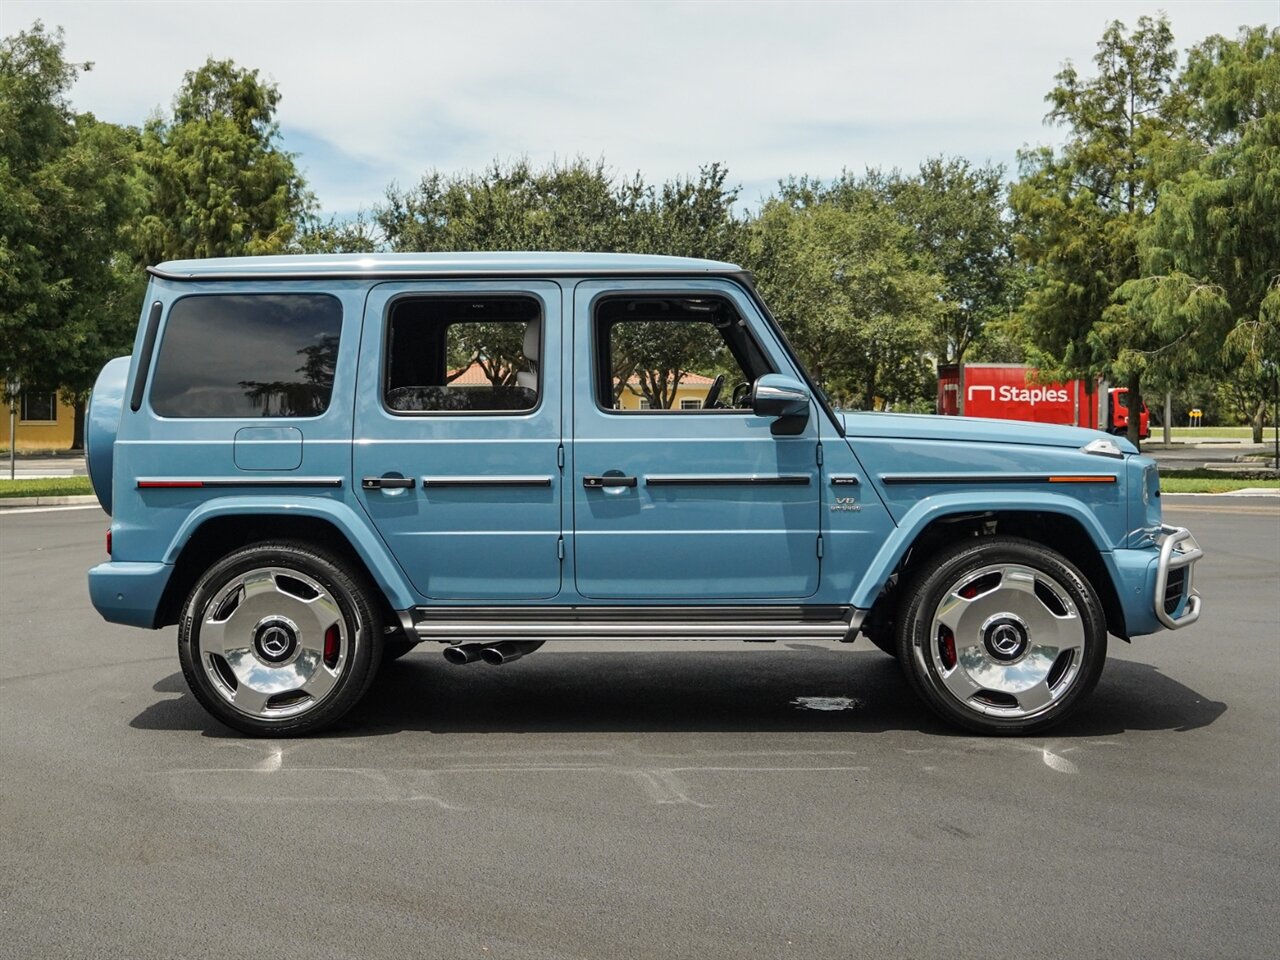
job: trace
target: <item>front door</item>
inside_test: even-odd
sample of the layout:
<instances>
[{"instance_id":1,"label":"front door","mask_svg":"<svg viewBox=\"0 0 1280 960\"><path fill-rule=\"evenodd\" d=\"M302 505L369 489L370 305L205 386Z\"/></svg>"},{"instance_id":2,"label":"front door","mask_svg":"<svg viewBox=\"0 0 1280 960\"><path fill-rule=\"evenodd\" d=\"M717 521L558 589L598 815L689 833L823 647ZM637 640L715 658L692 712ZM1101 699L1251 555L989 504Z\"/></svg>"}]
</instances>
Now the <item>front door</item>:
<instances>
[{"instance_id":1,"label":"front door","mask_svg":"<svg viewBox=\"0 0 1280 960\"><path fill-rule=\"evenodd\" d=\"M819 504L818 419L814 410L798 432L779 431L776 420L755 416L747 406L751 383L766 372L796 373L749 300L737 286L723 281L682 281L677 285L640 280L578 283L574 295L572 488L575 584L579 593L592 599L711 601L804 599L818 591Z\"/></svg>"},{"instance_id":2,"label":"front door","mask_svg":"<svg viewBox=\"0 0 1280 960\"><path fill-rule=\"evenodd\" d=\"M431 599L517 601L553 598L561 590L561 351L562 297L556 283L395 282L378 285L369 294L362 334L352 479L364 508L418 592Z\"/></svg>"}]
</instances>

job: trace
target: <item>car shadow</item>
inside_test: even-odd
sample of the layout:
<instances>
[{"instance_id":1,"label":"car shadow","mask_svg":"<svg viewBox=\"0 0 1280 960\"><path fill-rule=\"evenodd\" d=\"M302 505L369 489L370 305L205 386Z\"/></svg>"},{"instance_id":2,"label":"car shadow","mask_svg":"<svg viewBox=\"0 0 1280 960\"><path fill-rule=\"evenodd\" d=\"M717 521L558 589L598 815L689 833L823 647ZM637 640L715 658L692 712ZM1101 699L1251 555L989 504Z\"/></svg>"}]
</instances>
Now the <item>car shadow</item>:
<instances>
[{"instance_id":1,"label":"car shadow","mask_svg":"<svg viewBox=\"0 0 1280 960\"><path fill-rule=\"evenodd\" d=\"M939 720L913 695L896 663L877 651L849 652L819 645L789 644L775 655L677 651L553 653L494 668L479 662L462 667L448 665L434 649L420 650L384 667L362 702L330 731L345 737L374 737L414 731L442 734L560 732L866 732L911 731L937 735L968 735ZM1188 731L1210 725L1228 709L1145 664L1112 658L1095 691L1070 720L1052 730L1054 738L1095 737L1131 731ZM152 703L130 723L137 729L198 731L210 737L240 736L210 717L190 695L179 672L156 683L155 692L181 694Z\"/></svg>"}]
</instances>

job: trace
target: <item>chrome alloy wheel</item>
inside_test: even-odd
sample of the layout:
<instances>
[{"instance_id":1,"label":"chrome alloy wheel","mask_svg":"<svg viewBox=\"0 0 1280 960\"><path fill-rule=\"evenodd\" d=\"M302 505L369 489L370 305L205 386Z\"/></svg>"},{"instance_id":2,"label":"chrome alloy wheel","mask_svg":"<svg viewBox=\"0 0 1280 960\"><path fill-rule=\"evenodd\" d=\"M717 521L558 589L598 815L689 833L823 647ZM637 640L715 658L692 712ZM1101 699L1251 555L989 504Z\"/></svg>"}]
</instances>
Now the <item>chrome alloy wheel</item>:
<instances>
[{"instance_id":1,"label":"chrome alloy wheel","mask_svg":"<svg viewBox=\"0 0 1280 960\"><path fill-rule=\"evenodd\" d=\"M1047 573L1019 563L993 564L965 574L945 592L933 612L928 647L920 652L928 658L933 685L967 709L993 718L1026 719L1042 714L1071 689L1081 670L1086 639L1082 617L1066 588Z\"/></svg>"},{"instance_id":2,"label":"chrome alloy wheel","mask_svg":"<svg viewBox=\"0 0 1280 960\"><path fill-rule=\"evenodd\" d=\"M235 710L252 718L272 720L296 716L317 707L332 692L350 658L352 640L338 602L317 580L296 570L280 567L263 567L235 575L203 607L198 637L199 661L213 691Z\"/></svg>"}]
</instances>

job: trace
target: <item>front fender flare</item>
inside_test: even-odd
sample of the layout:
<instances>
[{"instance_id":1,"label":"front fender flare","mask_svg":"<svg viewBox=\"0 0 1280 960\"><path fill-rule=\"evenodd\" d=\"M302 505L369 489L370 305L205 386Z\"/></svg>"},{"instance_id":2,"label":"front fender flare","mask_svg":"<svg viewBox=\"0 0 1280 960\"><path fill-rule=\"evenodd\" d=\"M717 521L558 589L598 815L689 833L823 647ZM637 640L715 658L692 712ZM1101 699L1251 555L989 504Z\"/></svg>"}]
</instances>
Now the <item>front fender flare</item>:
<instances>
[{"instance_id":1,"label":"front fender flare","mask_svg":"<svg viewBox=\"0 0 1280 960\"><path fill-rule=\"evenodd\" d=\"M1015 511L1060 514L1079 522L1098 551L1114 586L1119 582L1110 540L1094 514L1080 501L1058 494L1023 491L1002 491L998 504L993 502L989 491L976 492L960 492L926 497L913 506L904 516L868 567L861 581L855 589L850 602L853 607L864 610L870 609L897 567L922 531L932 522L949 516L978 513Z\"/></svg>"}]
</instances>

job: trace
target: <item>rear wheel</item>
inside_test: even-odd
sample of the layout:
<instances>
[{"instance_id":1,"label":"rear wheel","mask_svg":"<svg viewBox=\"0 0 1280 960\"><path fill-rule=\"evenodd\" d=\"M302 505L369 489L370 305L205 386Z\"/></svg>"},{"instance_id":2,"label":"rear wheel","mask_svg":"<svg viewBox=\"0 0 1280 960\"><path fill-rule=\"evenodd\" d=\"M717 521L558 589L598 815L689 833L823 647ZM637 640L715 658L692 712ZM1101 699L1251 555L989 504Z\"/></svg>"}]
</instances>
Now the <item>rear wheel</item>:
<instances>
[{"instance_id":1,"label":"rear wheel","mask_svg":"<svg viewBox=\"0 0 1280 960\"><path fill-rule=\"evenodd\" d=\"M342 560L306 544L286 541L257 544L230 554L203 574L186 602L179 630L179 655L188 685L201 704L222 722L245 733L268 736L292 736L315 731L339 719L359 700L374 676L382 650L382 626L363 576L348 569Z\"/></svg>"},{"instance_id":2,"label":"rear wheel","mask_svg":"<svg viewBox=\"0 0 1280 960\"><path fill-rule=\"evenodd\" d=\"M917 694L943 718L971 730L989 734L1010 735L1034 733L1061 721L1089 694L1100 676L1106 653L1105 617L1095 591L1069 560L1036 542L1004 537L986 537L953 546L923 568L906 591L897 628L899 657Z\"/></svg>"}]
</instances>

